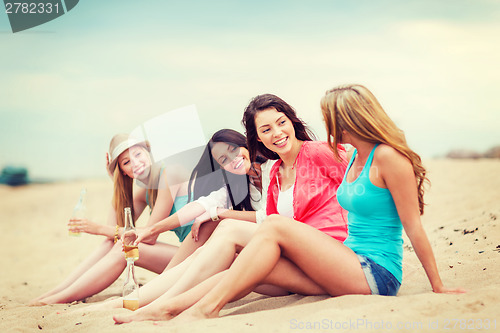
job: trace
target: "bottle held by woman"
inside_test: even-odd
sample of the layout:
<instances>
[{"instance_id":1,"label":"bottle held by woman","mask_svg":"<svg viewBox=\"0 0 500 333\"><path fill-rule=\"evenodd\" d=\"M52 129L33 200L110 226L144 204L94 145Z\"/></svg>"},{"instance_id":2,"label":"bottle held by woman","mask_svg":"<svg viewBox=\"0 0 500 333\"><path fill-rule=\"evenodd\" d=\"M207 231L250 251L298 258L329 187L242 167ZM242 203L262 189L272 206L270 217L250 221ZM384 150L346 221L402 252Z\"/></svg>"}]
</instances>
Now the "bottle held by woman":
<instances>
[{"instance_id":1,"label":"bottle held by woman","mask_svg":"<svg viewBox=\"0 0 500 333\"><path fill-rule=\"evenodd\" d=\"M125 225L122 238L126 261L132 260L135 261L139 259L139 253L138 246L133 244L137 238L137 234L131 214L131 210L129 206L124 209L125 221Z\"/></svg>"},{"instance_id":2,"label":"bottle held by woman","mask_svg":"<svg viewBox=\"0 0 500 333\"><path fill-rule=\"evenodd\" d=\"M73 225L72 221L84 219L86 216L86 209L85 200L86 192L86 188L82 188L80 193L80 197L79 200L75 206L73 210L72 216L68 225ZM76 232L69 229L67 233L71 236L80 236L81 234L80 232Z\"/></svg>"}]
</instances>

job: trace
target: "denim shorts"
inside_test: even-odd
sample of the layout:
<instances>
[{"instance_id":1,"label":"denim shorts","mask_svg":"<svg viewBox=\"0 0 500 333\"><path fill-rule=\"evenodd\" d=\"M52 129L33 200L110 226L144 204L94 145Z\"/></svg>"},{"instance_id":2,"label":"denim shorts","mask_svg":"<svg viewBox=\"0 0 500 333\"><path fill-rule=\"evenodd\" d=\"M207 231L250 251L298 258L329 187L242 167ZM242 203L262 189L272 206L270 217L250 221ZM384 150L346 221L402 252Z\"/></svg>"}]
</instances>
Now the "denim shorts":
<instances>
[{"instance_id":1,"label":"denim shorts","mask_svg":"<svg viewBox=\"0 0 500 333\"><path fill-rule=\"evenodd\" d=\"M388 270L374 262L373 260L365 256L361 255L357 255L371 291L373 295L396 296L401 284Z\"/></svg>"}]
</instances>

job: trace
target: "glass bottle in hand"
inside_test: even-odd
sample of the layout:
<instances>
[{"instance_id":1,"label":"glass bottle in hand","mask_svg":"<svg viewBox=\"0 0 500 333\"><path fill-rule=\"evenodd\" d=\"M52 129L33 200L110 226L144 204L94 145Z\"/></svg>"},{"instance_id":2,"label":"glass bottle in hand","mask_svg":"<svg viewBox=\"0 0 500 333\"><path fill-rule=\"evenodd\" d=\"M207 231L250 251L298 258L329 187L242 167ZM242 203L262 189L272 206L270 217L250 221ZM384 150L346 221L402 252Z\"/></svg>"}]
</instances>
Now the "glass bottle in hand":
<instances>
[{"instance_id":1,"label":"glass bottle in hand","mask_svg":"<svg viewBox=\"0 0 500 333\"><path fill-rule=\"evenodd\" d=\"M139 259L139 253L138 246L133 245L138 236L135 228L131 213L130 207L126 207L124 210L125 216L125 222L123 234L122 238L123 240L123 246L125 254L126 261L132 260L134 261Z\"/></svg>"},{"instance_id":2,"label":"glass bottle in hand","mask_svg":"<svg viewBox=\"0 0 500 333\"><path fill-rule=\"evenodd\" d=\"M80 193L80 197L79 200L75 206L73 210L72 216L71 219L81 219L85 218L86 214L85 198L86 192L86 188L82 188ZM80 232L74 232L70 230L69 229L68 234L71 236L81 236Z\"/></svg>"}]
</instances>

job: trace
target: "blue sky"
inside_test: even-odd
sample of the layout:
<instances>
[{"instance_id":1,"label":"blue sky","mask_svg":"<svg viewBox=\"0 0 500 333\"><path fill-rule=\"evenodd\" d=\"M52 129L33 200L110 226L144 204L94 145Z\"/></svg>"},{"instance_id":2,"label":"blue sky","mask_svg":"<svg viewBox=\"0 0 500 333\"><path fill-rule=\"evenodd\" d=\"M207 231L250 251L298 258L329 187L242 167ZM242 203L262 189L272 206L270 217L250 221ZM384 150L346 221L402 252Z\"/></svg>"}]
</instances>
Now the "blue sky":
<instances>
[{"instance_id":1,"label":"blue sky","mask_svg":"<svg viewBox=\"0 0 500 333\"><path fill-rule=\"evenodd\" d=\"M244 107L253 96L263 93L274 93L288 101L322 140L325 136L318 103L325 90L342 83L362 83L373 91L389 114L405 132L410 145L425 158L439 156L454 148L465 148L483 151L500 142L499 120L500 52L500 2L486 0L464 1L129 1L102 1L82 0L73 10L53 21L29 30L12 34L5 13L0 13L0 117L0 166L11 164L27 166L34 177L66 178L104 176L103 157L113 133L130 131L140 124L158 115L186 105L196 104L206 138L221 127L242 130L240 122Z\"/></svg>"}]
</instances>

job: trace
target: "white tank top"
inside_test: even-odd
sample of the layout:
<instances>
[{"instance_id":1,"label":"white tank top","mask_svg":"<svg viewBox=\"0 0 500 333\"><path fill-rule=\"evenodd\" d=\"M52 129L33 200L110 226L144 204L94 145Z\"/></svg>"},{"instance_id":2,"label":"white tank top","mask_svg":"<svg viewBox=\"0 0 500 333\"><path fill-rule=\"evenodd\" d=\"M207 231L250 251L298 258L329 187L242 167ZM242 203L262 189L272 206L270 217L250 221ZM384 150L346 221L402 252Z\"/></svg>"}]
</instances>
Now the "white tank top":
<instances>
[{"instance_id":1,"label":"white tank top","mask_svg":"<svg viewBox=\"0 0 500 333\"><path fill-rule=\"evenodd\" d=\"M290 188L285 191L279 191L277 203L277 210L279 214L280 215L285 216L291 218L293 218L294 214L293 207L293 192L294 186L293 184Z\"/></svg>"}]
</instances>

